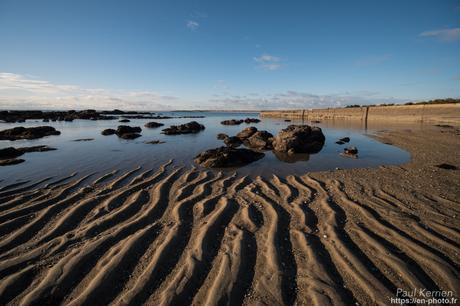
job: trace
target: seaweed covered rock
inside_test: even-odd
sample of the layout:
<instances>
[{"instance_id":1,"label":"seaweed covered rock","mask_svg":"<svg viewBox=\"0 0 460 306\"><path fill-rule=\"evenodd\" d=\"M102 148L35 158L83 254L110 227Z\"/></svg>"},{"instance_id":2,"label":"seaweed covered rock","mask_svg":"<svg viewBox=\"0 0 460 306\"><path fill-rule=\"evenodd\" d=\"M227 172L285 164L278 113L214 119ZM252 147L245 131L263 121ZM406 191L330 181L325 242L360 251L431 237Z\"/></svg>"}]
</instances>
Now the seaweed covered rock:
<instances>
[{"instance_id":1,"label":"seaweed covered rock","mask_svg":"<svg viewBox=\"0 0 460 306\"><path fill-rule=\"evenodd\" d=\"M286 152L291 153L315 153L319 152L322 148L325 141L325 137L320 127L311 127L307 125L291 125L286 128L282 130L274 137L273 142L273 147L275 151Z\"/></svg>"},{"instance_id":2,"label":"seaweed covered rock","mask_svg":"<svg viewBox=\"0 0 460 306\"><path fill-rule=\"evenodd\" d=\"M29 128L21 127L17 127L10 129L0 131L0 140L9 140L30 139L36 139L41 138L47 136L56 135L60 135L60 132L53 127L49 126L41 126L37 127L33 127Z\"/></svg>"},{"instance_id":3,"label":"seaweed covered rock","mask_svg":"<svg viewBox=\"0 0 460 306\"><path fill-rule=\"evenodd\" d=\"M205 167L212 168L217 168L236 167L245 165L253 162L262 158L266 155L260 152L256 152L248 149L242 148L223 147L219 147L219 148L207 150L201 153L195 157L195 162Z\"/></svg>"}]
</instances>

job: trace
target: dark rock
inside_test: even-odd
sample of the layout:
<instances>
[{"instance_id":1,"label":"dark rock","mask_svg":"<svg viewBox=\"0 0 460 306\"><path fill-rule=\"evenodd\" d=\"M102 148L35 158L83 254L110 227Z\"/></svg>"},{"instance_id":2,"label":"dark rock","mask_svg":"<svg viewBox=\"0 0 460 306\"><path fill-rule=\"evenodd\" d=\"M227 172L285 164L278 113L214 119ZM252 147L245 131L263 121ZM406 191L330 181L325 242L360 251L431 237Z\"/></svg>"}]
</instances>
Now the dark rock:
<instances>
[{"instance_id":1,"label":"dark rock","mask_svg":"<svg viewBox=\"0 0 460 306\"><path fill-rule=\"evenodd\" d=\"M83 139L78 139L72 140L75 142L83 142L92 141L95 139L93 138L81 138Z\"/></svg>"},{"instance_id":2,"label":"dark rock","mask_svg":"<svg viewBox=\"0 0 460 306\"><path fill-rule=\"evenodd\" d=\"M201 153L195 158L195 162L205 167L214 168L236 167L245 165L263 158L265 154L260 152L256 152L248 149L241 148L223 147L214 149L208 150Z\"/></svg>"},{"instance_id":3,"label":"dark rock","mask_svg":"<svg viewBox=\"0 0 460 306\"><path fill-rule=\"evenodd\" d=\"M291 122L291 120L290 119L286 119L283 121L287 122Z\"/></svg>"},{"instance_id":4,"label":"dark rock","mask_svg":"<svg viewBox=\"0 0 460 306\"><path fill-rule=\"evenodd\" d=\"M322 131L319 127L311 127L307 125L291 125L286 128L280 131L274 138L272 144L275 151L286 152L291 154L298 153L316 153L320 151L324 145L325 137Z\"/></svg>"},{"instance_id":5,"label":"dark rock","mask_svg":"<svg viewBox=\"0 0 460 306\"><path fill-rule=\"evenodd\" d=\"M258 123L262 120L255 118L247 118L243 120L245 121L244 122L248 124L253 123Z\"/></svg>"},{"instance_id":6,"label":"dark rock","mask_svg":"<svg viewBox=\"0 0 460 306\"><path fill-rule=\"evenodd\" d=\"M128 119L122 119L118 121L121 123L127 123L131 121Z\"/></svg>"},{"instance_id":7,"label":"dark rock","mask_svg":"<svg viewBox=\"0 0 460 306\"><path fill-rule=\"evenodd\" d=\"M6 147L8 148L0 149L0 159L11 159L15 158L24 154L25 153L18 150L13 147Z\"/></svg>"},{"instance_id":8,"label":"dark rock","mask_svg":"<svg viewBox=\"0 0 460 306\"><path fill-rule=\"evenodd\" d=\"M159 140L153 140L151 141L144 141L145 144L161 144L166 142Z\"/></svg>"},{"instance_id":9,"label":"dark rock","mask_svg":"<svg viewBox=\"0 0 460 306\"><path fill-rule=\"evenodd\" d=\"M237 134L236 137L240 138L241 140L245 140L251 136L255 133L257 132L257 128L253 127L247 127Z\"/></svg>"},{"instance_id":10,"label":"dark rock","mask_svg":"<svg viewBox=\"0 0 460 306\"><path fill-rule=\"evenodd\" d=\"M312 120L311 123L316 124L318 124L322 122L318 120L317 120Z\"/></svg>"},{"instance_id":11,"label":"dark rock","mask_svg":"<svg viewBox=\"0 0 460 306\"><path fill-rule=\"evenodd\" d=\"M49 122L51 120L47 119L43 119L43 122Z\"/></svg>"},{"instance_id":12,"label":"dark rock","mask_svg":"<svg viewBox=\"0 0 460 306\"><path fill-rule=\"evenodd\" d=\"M224 139L224 142L227 146L237 148L235 147L239 147L242 143L241 139L235 136L231 136L233 137L228 137Z\"/></svg>"},{"instance_id":13,"label":"dark rock","mask_svg":"<svg viewBox=\"0 0 460 306\"><path fill-rule=\"evenodd\" d=\"M343 155L353 157L357 157L358 153L358 148L354 147L350 147L343 149Z\"/></svg>"},{"instance_id":14,"label":"dark rock","mask_svg":"<svg viewBox=\"0 0 460 306\"><path fill-rule=\"evenodd\" d=\"M436 124L435 126L442 128L454 128L454 126L445 124Z\"/></svg>"},{"instance_id":15,"label":"dark rock","mask_svg":"<svg viewBox=\"0 0 460 306\"><path fill-rule=\"evenodd\" d=\"M245 143L247 146L255 149L264 150L272 149L272 147L273 135L270 133L266 131L257 131L248 138L246 139Z\"/></svg>"},{"instance_id":16,"label":"dark rock","mask_svg":"<svg viewBox=\"0 0 460 306\"><path fill-rule=\"evenodd\" d=\"M350 142L350 138L349 137L345 137L338 140L345 143L346 143Z\"/></svg>"},{"instance_id":17,"label":"dark rock","mask_svg":"<svg viewBox=\"0 0 460 306\"><path fill-rule=\"evenodd\" d=\"M139 127L133 127L124 125L119 125L116 131L116 134L119 136L123 134L130 133L139 133L143 130Z\"/></svg>"},{"instance_id":18,"label":"dark rock","mask_svg":"<svg viewBox=\"0 0 460 306\"><path fill-rule=\"evenodd\" d=\"M139 137L141 137L141 135L137 133L122 133L124 134L119 134L118 137L120 137L120 138L129 140L131 139L135 139Z\"/></svg>"},{"instance_id":19,"label":"dark rock","mask_svg":"<svg viewBox=\"0 0 460 306\"><path fill-rule=\"evenodd\" d=\"M335 143L341 145L345 144L345 142L338 140L340 141L336 141Z\"/></svg>"},{"instance_id":20,"label":"dark rock","mask_svg":"<svg viewBox=\"0 0 460 306\"><path fill-rule=\"evenodd\" d=\"M8 140L29 139L34 139L41 138L46 136L55 135L60 135L60 132L49 126L41 126L37 127L27 128L22 127L18 127L11 129L0 131L0 140Z\"/></svg>"},{"instance_id":21,"label":"dark rock","mask_svg":"<svg viewBox=\"0 0 460 306\"><path fill-rule=\"evenodd\" d=\"M195 121L193 121L188 123L176 126L174 125L162 130L163 134L170 135L184 134L197 133L205 129L204 125L200 124Z\"/></svg>"},{"instance_id":22,"label":"dark rock","mask_svg":"<svg viewBox=\"0 0 460 306\"><path fill-rule=\"evenodd\" d=\"M56 148L45 146L47 145L38 145L40 146L23 147L17 148L17 150L24 153L37 152L42 152L58 150Z\"/></svg>"},{"instance_id":23,"label":"dark rock","mask_svg":"<svg viewBox=\"0 0 460 306\"><path fill-rule=\"evenodd\" d=\"M147 128L155 128L160 127L164 125L163 123L153 122L149 122L144 125Z\"/></svg>"},{"instance_id":24,"label":"dark rock","mask_svg":"<svg viewBox=\"0 0 460 306\"><path fill-rule=\"evenodd\" d=\"M442 169L451 170L457 170L458 168L456 166L444 163L440 164L435 166Z\"/></svg>"},{"instance_id":25,"label":"dark rock","mask_svg":"<svg viewBox=\"0 0 460 306\"><path fill-rule=\"evenodd\" d=\"M244 122L242 121L244 120L231 119L229 120L225 120L220 123L223 125L239 125Z\"/></svg>"},{"instance_id":26,"label":"dark rock","mask_svg":"<svg viewBox=\"0 0 460 306\"><path fill-rule=\"evenodd\" d=\"M116 130L112 129L108 128L110 129L106 129L101 132L102 135L106 136L110 135L114 135L116 132Z\"/></svg>"},{"instance_id":27,"label":"dark rock","mask_svg":"<svg viewBox=\"0 0 460 306\"><path fill-rule=\"evenodd\" d=\"M4 166L13 165L21 163L25 161L24 159L8 159L4 160L0 160L0 166Z\"/></svg>"},{"instance_id":28,"label":"dark rock","mask_svg":"<svg viewBox=\"0 0 460 306\"><path fill-rule=\"evenodd\" d=\"M217 136L218 141L219 140L223 140L229 137L227 134L223 133L219 133Z\"/></svg>"}]
</instances>

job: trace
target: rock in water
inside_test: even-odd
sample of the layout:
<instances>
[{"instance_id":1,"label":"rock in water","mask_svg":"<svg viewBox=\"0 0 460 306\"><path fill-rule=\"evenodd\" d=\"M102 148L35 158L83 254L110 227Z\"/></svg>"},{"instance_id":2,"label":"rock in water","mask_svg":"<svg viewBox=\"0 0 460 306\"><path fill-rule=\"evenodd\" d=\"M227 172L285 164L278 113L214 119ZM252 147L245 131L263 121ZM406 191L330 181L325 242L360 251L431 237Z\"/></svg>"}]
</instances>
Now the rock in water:
<instances>
[{"instance_id":1,"label":"rock in water","mask_svg":"<svg viewBox=\"0 0 460 306\"><path fill-rule=\"evenodd\" d=\"M13 165L21 163L25 161L24 159L7 159L3 160L0 160L0 166L4 166Z\"/></svg>"},{"instance_id":2,"label":"rock in water","mask_svg":"<svg viewBox=\"0 0 460 306\"><path fill-rule=\"evenodd\" d=\"M240 146L242 143L242 142L238 137L234 136L230 137L228 137L224 139L224 144L225 142L226 146L235 148Z\"/></svg>"},{"instance_id":3,"label":"rock in water","mask_svg":"<svg viewBox=\"0 0 460 306\"><path fill-rule=\"evenodd\" d=\"M247 127L237 134L236 137L240 138L241 140L245 140L251 136L258 131L256 127Z\"/></svg>"},{"instance_id":4,"label":"rock in water","mask_svg":"<svg viewBox=\"0 0 460 306\"><path fill-rule=\"evenodd\" d=\"M246 139L245 144L249 147L256 149L263 150L267 150L272 149L272 147L273 135L270 133L266 131L257 131L248 138Z\"/></svg>"},{"instance_id":5,"label":"rock in water","mask_svg":"<svg viewBox=\"0 0 460 306\"><path fill-rule=\"evenodd\" d=\"M245 165L253 162L263 158L265 154L260 152L256 152L248 149L241 148L223 147L214 149L208 150L201 153L195 157L195 162L205 167L213 168L217 168L236 167Z\"/></svg>"},{"instance_id":6,"label":"rock in water","mask_svg":"<svg viewBox=\"0 0 460 306\"><path fill-rule=\"evenodd\" d=\"M231 119L229 120L225 120L220 123L223 125L238 125L244 122L242 121L244 120Z\"/></svg>"},{"instance_id":7,"label":"rock in water","mask_svg":"<svg viewBox=\"0 0 460 306\"><path fill-rule=\"evenodd\" d=\"M137 133L124 133L117 136L123 139L135 139L139 137L141 137L141 135Z\"/></svg>"},{"instance_id":8,"label":"rock in water","mask_svg":"<svg viewBox=\"0 0 460 306\"><path fill-rule=\"evenodd\" d=\"M46 136L55 135L60 135L60 132L53 127L49 126L40 126L38 127L27 128L23 127L16 127L12 129L8 129L6 130L0 131L0 140L8 140L29 139L34 139L41 138Z\"/></svg>"},{"instance_id":9,"label":"rock in water","mask_svg":"<svg viewBox=\"0 0 460 306\"><path fill-rule=\"evenodd\" d=\"M358 153L358 149L356 147L352 146L353 147L345 148L344 150L344 154L351 155L357 155Z\"/></svg>"},{"instance_id":10,"label":"rock in water","mask_svg":"<svg viewBox=\"0 0 460 306\"><path fill-rule=\"evenodd\" d=\"M25 153L18 150L13 147L6 147L8 148L0 149L0 159L11 159L15 158L24 154Z\"/></svg>"},{"instance_id":11,"label":"rock in water","mask_svg":"<svg viewBox=\"0 0 460 306\"><path fill-rule=\"evenodd\" d=\"M147 128L155 128L160 127L164 125L163 123L153 122L149 122L144 125Z\"/></svg>"},{"instance_id":12,"label":"rock in water","mask_svg":"<svg viewBox=\"0 0 460 306\"><path fill-rule=\"evenodd\" d=\"M116 130L112 129L106 129L102 131L101 134L105 136L112 135L114 135L116 132Z\"/></svg>"},{"instance_id":13,"label":"rock in water","mask_svg":"<svg viewBox=\"0 0 460 306\"><path fill-rule=\"evenodd\" d=\"M118 121L121 123L127 123L131 121L128 119L122 119Z\"/></svg>"},{"instance_id":14,"label":"rock in water","mask_svg":"<svg viewBox=\"0 0 460 306\"><path fill-rule=\"evenodd\" d=\"M319 152L322 148L325 141L325 137L320 127L311 127L307 125L291 125L286 128L280 131L274 138L272 144L275 151L286 152L291 153L315 153Z\"/></svg>"},{"instance_id":15,"label":"rock in water","mask_svg":"<svg viewBox=\"0 0 460 306\"><path fill-rule=\"evenodd\" d=\"M139 133L143 130L139 127L133 127L124 125L119 125L116 131L116 134L119 136L123 134L132 133Z\"/></svg>"},{"instance_id":16,"label":"rock in water","mask_svg":"<svg viewBox=\"0 0 460 306\"><path fill-rule=\"evenodd\" d=\"M219 133L217 136L218 141L219 140L223 140L229 137L227 134L223 133Z\"/></svg>"},{"instance_id":17,"label":"rock in water","mask_svg":"<svg viewBox=\"0 0 460 306\"><path fill-rule=\"evenodd\" d=\"M163 134L170 135L184 134L197 133L205 129L204 125L200 124L195 121L193 121L188 123L176 126L174 125L162 130Z\"/></svg>"},{"instance_id":18,"label":"rock in water","mask_svg":"<svg viewBox=\"0 0 460 306\"><path fill-rule=\"evenodd\" d=\"M40 146L23 147L17 148L17 150L24 153L37 152L42 152L58 150L56 148L45 146L47 145L38 145Z\"/></svg>"},{"instance_id":19,"label":"rock in water","mask_svg":"<svg viewBox=\"0 0 460 306\"><path fill-rule=\"evenodd\" d=\"M244 122L248 124L253 123L259 123L260 121L260 119L254 118L247 118L243 120L245 121Z\"/></svg>"}]
</instances>

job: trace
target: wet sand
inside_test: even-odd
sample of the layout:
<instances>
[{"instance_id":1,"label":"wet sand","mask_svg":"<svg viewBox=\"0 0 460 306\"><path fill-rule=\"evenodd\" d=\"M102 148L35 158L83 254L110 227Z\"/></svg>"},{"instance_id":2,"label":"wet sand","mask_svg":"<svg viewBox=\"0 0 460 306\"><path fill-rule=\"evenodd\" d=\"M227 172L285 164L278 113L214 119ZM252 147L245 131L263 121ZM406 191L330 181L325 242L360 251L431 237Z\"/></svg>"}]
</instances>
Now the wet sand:
<instances>
[{"instance_id":1,"label":"wet sand","mask_svg":"<svg viewBox=\"0 0 460 306\"><path fill-rule=\"evenodd\" d=\"M142 305L389 305L398 288L410 291L417 287L432 290L452 290L455 297L460 297L460 170L445 170L434 166L445 163L460 167L460 132L454 128L440 128L426 131L390 131L378 133L378 139L408 150L413 159L405 165L311 173L307 175L251 179L234 175L176 167L169 163L158 169L137 169L124 173L115 171L102 175L47 179L43 182L18 183L0 188L0 304L23 305Z\"/></svg>"}]
</instances>

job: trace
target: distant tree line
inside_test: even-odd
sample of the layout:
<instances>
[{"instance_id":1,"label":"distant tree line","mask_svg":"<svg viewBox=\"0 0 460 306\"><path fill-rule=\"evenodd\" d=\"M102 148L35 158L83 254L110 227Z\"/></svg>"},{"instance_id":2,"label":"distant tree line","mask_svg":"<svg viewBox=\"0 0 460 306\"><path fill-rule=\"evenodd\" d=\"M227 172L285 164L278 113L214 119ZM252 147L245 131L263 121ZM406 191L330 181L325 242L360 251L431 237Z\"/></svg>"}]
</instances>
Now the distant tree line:
<instances>
[{"instance_id":1,"label":"distant tree line","mask_svg":"<svg viewBox=\"0 0 460 306\"><path fill-rule=\"evenodd\" d=\"M385 104L367 105L360 105L356 104L344 106L347 108L368 107L383 106L406 105L416 105L437 104L449 104L460 103L460 99L451 98L447 98L445 99L437 99L425 101L413 102L409 102L402 104L389 103L389 104L383 103Z\"/></svg>"}]
</instances>

